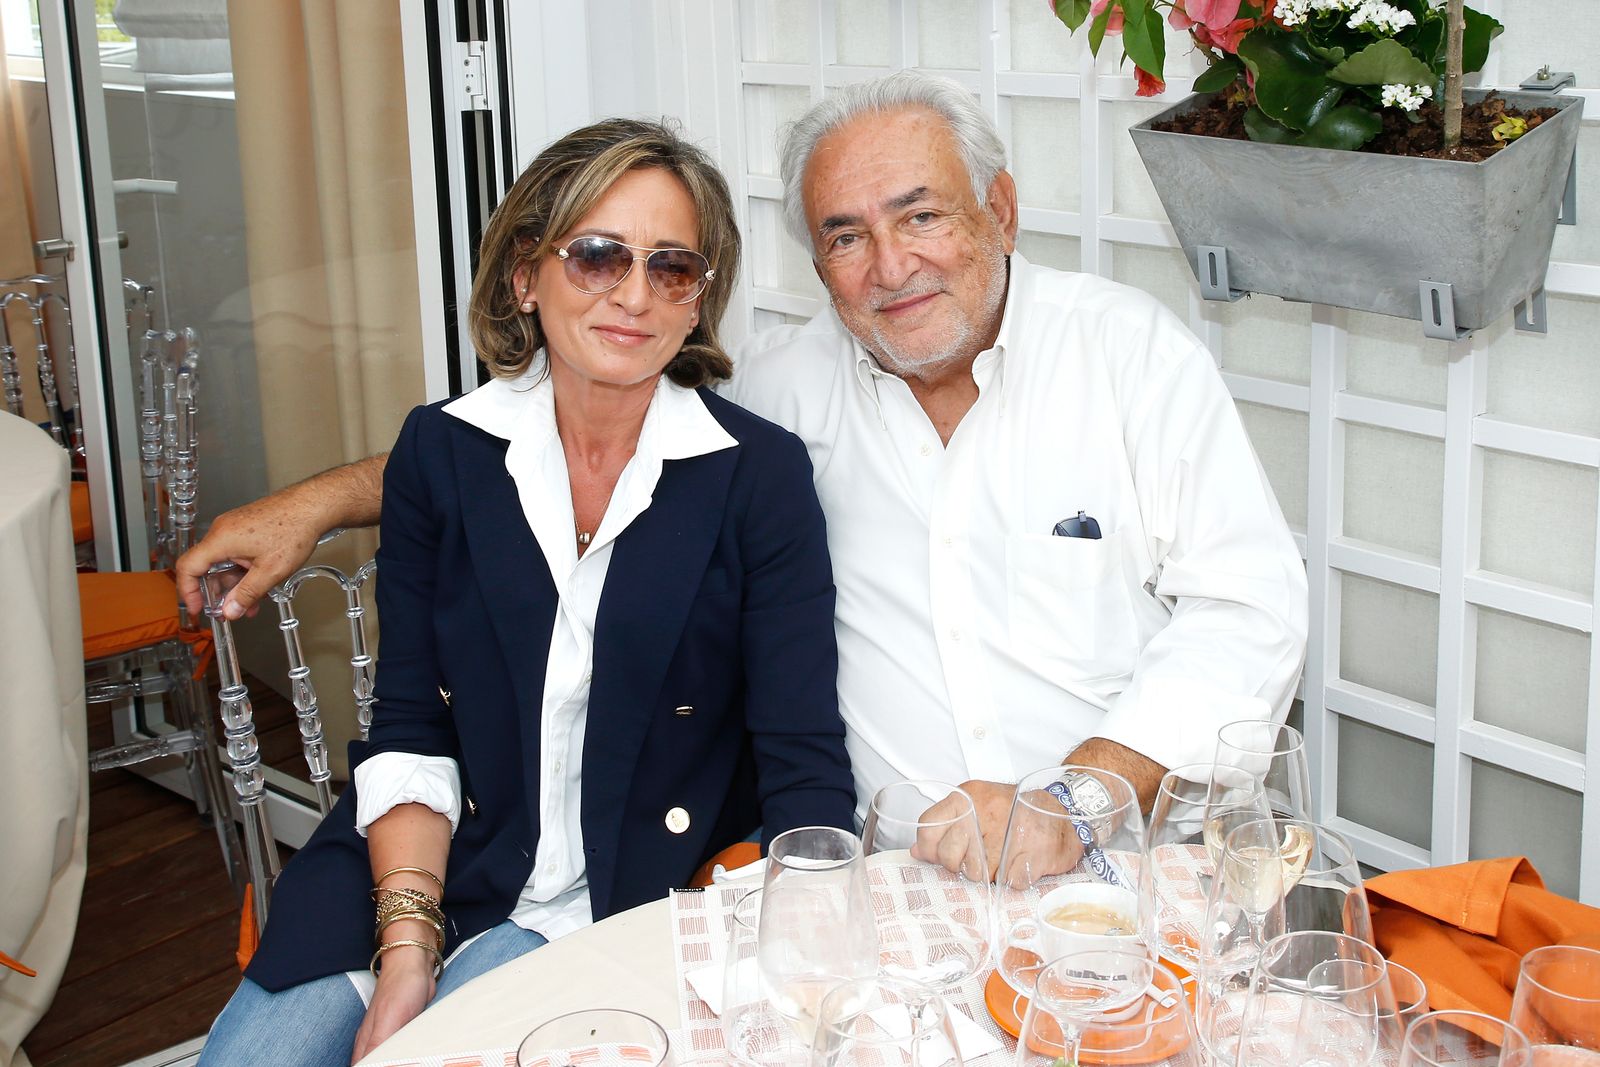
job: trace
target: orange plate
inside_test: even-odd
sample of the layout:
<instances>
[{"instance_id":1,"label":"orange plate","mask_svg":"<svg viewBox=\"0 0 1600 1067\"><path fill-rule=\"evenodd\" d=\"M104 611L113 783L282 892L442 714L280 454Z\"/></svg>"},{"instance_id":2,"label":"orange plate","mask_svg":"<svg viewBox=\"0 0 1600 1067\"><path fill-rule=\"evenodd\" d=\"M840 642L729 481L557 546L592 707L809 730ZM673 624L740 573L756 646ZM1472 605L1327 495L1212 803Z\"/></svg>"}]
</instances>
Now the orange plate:
<instances>
[{"instance_id":1,"label":"orange plate","mask_svg":"<svg viewBox=\"0 0 1600 1067\"><path fill-rule=\"evenodd\" d=\"M1087 1045L1081 1051L1081 1062L1117 1067L1158 1062L1180 1051L1188 1040L1180 1028L1178 1033L1153 1040L1129 1050L1097 1050ZM1028 1006L1028 998L1016 992L996 969L984 985L984 999L986 1008L999 1027L1014 1038L1019 1037L1023 1018ZM1184 983L1192 1010L1197 989L1187 971L1164 959L1161 963ZM1044 1049L1033 1049L1042 1054L1050 1054Z\"/></svg>"}]
</instances>

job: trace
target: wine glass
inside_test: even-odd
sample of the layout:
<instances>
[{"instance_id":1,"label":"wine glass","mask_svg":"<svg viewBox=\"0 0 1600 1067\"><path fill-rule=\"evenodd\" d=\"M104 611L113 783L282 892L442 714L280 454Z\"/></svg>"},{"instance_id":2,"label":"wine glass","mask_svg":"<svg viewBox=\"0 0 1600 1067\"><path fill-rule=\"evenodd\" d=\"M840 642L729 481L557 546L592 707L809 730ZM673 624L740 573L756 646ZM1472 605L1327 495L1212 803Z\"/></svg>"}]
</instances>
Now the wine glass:
<instances>
[{"instance_id":1,"label":"wine glass","mask_svg":"<svg viewBox=\"0 0 1600 1067\"><path fill-rule=\"evenodd\" d=\"M1394 996L1398 1019L1402 1033L1417 1019L1428 1012L1427 987L1422 978L1409 968L1389 960L1386 965L1391 990Z\"/></svg>"},{"instance_id":2,"label":"wine glass","mask_svg":"<svg viewBox=\"0 0 1600 1067\"><path fill-rule=\"evenodd\" d=\"M818 1012L816 1036L811 1056L812 1067L964 1067L947 1006L935 990L925 984L888 976L853 980L834 986L824 997Z\"/></svg>"},{"instance_id":3,"label":"wine glass","mask_svg":"<svg viewBox=\"0 0 1600 1067\"><path fill-rule=\"evenodd\" d=\"M1045 963L1068 953L1089 950L1147 950L1153 939L1153 895L1148 874L1145 827L1136 792L1127 779L1096 767L1050 767L1025 776L1016 788L996 876L996 906L1002 929L996 968L1015 991L1026 994Z\"/></svg>"},{"instance_id":4,"label":"wine glass","mask_svg":"<svg viewBox=\"0 0 1600 1067\"><path fill-rule=\"evenodd\" d=\"M1236 824L1270 816L1260 785L1248 777L1237 787L1214 789L1213 763L1194 763L1171 768L1160 782L1147 829L1148 860L1155 899L1156 947L1161 954L1193 973L1199 966L1199 929L1205 915L1207 898L1226 834Z\"/></svg>"},{"instance_id":5,"label":"wine glass","mask_svg":"<svg viewBox=\"0 0 1600 1067\"><path fill-rule=\"evenodd\" d=\"M1162 1064L1166 1067L1200 1067L1204 1061L1182 985L1178 977L1143 952L1112 951L1071 954L1052 962L1040 972L1019 1032L1015 1063L1019 1067L1047 1067L1057 1063Z\"/></svg>"},{"instance_id":6,"label":"wine glass","mask_svg":"<svg viewBox=\"0 0 1600 1067\"><path fill-rule=\"evenodd\" d=\"M660 1067L666 1060L669 1049L667 1033L657 1022L639 1013L624 1009L607 1008L576 1011L559 1016L536 1027L521 1043L516 1054L516 1067L571 1067L576 1064L592 1067Z\"/></svg>"},{"instance_id":7,"label":"wine glass","mask_svg":"<svg viewBox=\"0 0 1600 1067\"><path fill-rule=\"evenodd\" d=\"M992 890L979 820L971 797L958 787L931 781L904 781L881 788L872 798L861 841L868 858L868 883L894 889L895 908L877 919L881 972L945 988L960 984L981 971L988 963L993 936Z\"/></svg>"},{"instance_id":8,"label":"wine glass","mask_svg":"<svg viewBox=\"0 0 1600 1067\"><path fill-rule=\"evenodd\" d=\"M788 1020L768 1001L757 961L758 936L763 890L758 888L745 893L736 903L730 918L728 945L724 960L720 1021L726 1049L734 1061L747 1067L798 1067L806 1062L809 1050Z\"/></svg>"},{"instance_id":9,"label":"wine glass","mask_svg":"<svg viewBox=\"0 0 1600 1067\"><path fill-rule=\"evenodd\" d=\"M1378 1051L1399 1049L1403 1035L1382 956L1371 944L1343 934L1311 930L1290 932L1277 937L1265 946L1254 970L1240 1025L1235 1062L1238 1067L1277 1067L1285 1063L1304 1067L1367 1067Z\"/></svg>"},{"instance_id":10,"label":"wine glass","mask_svg":"<svg viewBox=\"0 0 1600 1067\"><path fill-rule=\"evenodd\" d=\"M1472 1011L1450 1010L1429 1012L1415 1021L1407 1030L1400 1058L1400 1067L1528 1067L1533 1063L1528 1037L1514 1026L1495 1017Z\"/></svg>"},{"instance_id":11,"label":"wine glass","mask_svg":"<svg viewBox=\"0 0 1600 1067\"><path fill-rule=\"evenodd\" d=\"M1261 720L1241 720L1224 725L1218 732L1214 761L1217 767L1212 780L1219 790L1234 790L1252 781L1262 786L1271 815L1304 820L1311 818L1309 772L1304 740L1299 731L1289 726Z\"/></svg>"},{"instance_id":12,"label":"wine glass","mask_svg":"<svg viewBox=\"0 0 1600 1067\"><path fill-rule=\"evenodd\" d=\"M778 835L769 847L757 939L758 968L766 996L808 1045L813 1038L817 1010L826 991L841 981L875 975L879 961L876 933L860 840L848 831L830 827L801 827Z\"/></svg>"},{"instance_id":13,"label":"wine glass","mask_svg":"<svg viewBox=\"0 0 1600 1067\"><path fill-rule=\"evenodd\" d=\"M1533 950L1522 958L1509 1021L1525 1034L1533 1046L1533 1060L1541 1067L1600 1066L1600 950L1566 945L1552 945Z\"/></svg>"},{"instance_id":14,"label":"wine glass","mask_svg":"<svg viewBox=\"0 0 1600 1067\"><path fill-rule=\"evenodd\" d=\"M1200 929L1195 1014L1200 1037L1216 1063L1232 1063L1236 1057L1240 1024L1255 968L1267 944L1284 932L1283 890L1285 874L1277 828L1270 820L1255 820L1235 828L1226 837L1208 896L1205 917Z\"/></svg>"}]
</instances>

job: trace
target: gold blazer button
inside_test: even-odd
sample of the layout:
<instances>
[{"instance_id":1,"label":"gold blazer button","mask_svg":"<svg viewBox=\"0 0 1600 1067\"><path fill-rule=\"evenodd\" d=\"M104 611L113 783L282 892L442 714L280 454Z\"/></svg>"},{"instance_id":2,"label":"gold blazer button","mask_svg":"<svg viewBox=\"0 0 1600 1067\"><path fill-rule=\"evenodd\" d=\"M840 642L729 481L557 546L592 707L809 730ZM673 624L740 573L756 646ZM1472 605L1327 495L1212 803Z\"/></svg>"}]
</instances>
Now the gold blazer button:
<instances>
[{"instance_id":1,"label":"gold blazer button","mask_svg":"<svg viewBox=\"0 0 1600 1067\"><path fill-rule=\"evenodd\" d=\"M675 834L682 834L689 828L691 821L688 812L681 807L673 807L665 816L665 824L669 831Z\"/></svg>"}]
</instances>

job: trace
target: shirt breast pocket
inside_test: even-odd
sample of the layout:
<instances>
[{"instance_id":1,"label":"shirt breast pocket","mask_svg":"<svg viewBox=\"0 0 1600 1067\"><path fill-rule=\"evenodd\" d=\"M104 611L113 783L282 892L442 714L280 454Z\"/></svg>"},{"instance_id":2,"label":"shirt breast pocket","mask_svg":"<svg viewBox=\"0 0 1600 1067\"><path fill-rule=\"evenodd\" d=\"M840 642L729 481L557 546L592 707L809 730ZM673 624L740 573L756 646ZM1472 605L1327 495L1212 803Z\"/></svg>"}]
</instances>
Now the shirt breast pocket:
<instances>
[{"instance_id":1,"label":"shirt breast pocket","mask_svg":"<svg viewBox=\"0 0 1600 1067\"><path fill-rule=\"evenodd\" d=\"M1097 539L1027 534L1006 537L1006 569L1009 633L1015 648L1052 681L1061 683L1130 675L1137 655L1137 629L1132 600L1135 591L1125 534L1121 529Z\"/></svg>"}]
</instances>

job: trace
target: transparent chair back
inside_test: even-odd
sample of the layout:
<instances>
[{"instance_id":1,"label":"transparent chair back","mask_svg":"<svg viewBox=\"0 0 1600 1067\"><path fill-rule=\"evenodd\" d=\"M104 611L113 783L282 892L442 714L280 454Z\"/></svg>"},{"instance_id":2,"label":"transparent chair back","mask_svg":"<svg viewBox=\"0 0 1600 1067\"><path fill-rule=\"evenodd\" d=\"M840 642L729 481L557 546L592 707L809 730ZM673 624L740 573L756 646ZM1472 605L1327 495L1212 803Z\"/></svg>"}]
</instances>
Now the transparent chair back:
<instances>
[{"instance_id":1,"label":"transparent chair back","mask_svg":"<svg viewBox=\"0 0 1600 1067\"><path fill-rule=\"evenodd\" d=\"M323 816L333 805L328 751L322 724L321 703L303 647L294 598L310 583L318 580L335 582L345 596L345 614L349 625L351 684L362 740L367 737L372 718L374 663L366 631L366 590L377 569L371 559L349 574L325 563L304 567L268 594L278 610L278 626L284 642L291 698L294 705L303 753ZM265 801L265 771L261 761L252 705L239 663L232 623L221 615L222 596L241 568L226 562L213 567L203 583L205 610L214 637L220 682L219 700L225 743L244 822L244 847L255 898L257 924L264 924L279 864Z\"/></svg>"}]
</instances>

